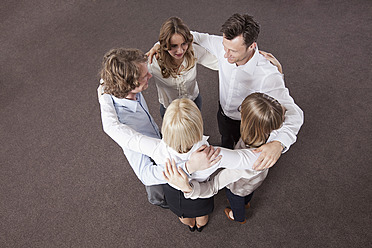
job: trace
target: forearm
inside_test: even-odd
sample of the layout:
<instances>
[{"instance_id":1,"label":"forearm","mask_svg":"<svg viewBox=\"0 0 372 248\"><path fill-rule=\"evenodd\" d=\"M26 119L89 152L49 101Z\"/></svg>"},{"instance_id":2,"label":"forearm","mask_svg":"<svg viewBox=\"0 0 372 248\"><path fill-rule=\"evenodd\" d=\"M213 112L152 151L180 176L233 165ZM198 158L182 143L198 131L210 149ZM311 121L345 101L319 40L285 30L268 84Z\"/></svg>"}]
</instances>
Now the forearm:
<instances>
[{"instance_id":1,"label":"forearm","mask_svg":"<svg viewBox=\"0 0 372 248\"><path fill-rule=\"evenodd\" d=\"M280 142L285 146L285 150L282 152L286 152L293 143L295 143L296 139L297 139L297 135L303 123L303 113L301 109L295 104L284 104L284 105L287 110L285 117L285 120L282 127L279 129L277 134L273 140L274 142L275 140Z\"/></svg>"},{"instance_id":2,"label":"forearm","mask_svg":"<svg viewBox=\"0 0 372 248\"><path fill-rule=\"evenodd\" d=\"M243 172L242 170L224 169L213 175L209 181L202 182L198 182L194 180L189 181L192 187L192 191L185 193L184 192L185 198L197 199L195 198L208 198L218 193L218 191L222 189L228 185L237 181L242 177ZM259 174L261 172L251 171L252 175Z\"/></svg>"},{"instance_id":3,"label":"forearm","mask_svg":"<svg viewBox=\"0 0 372 248\"><path fill-rule=\"evenodd\" d=\"M151 156L155 148L159 141L156 139L148 137L137 132L128 126L119 122L112 100L110 96L104 93L99 99L101 110L101 115L103 128L104 132L108 135L117 143L123 148Z\"/></svg>"},{"instance_id":4,"label":"forearm","mask_svg":"<svg viewBox=\"0 0 372 248\"><path fill-rule=\"evenodd\" d=\"M260 154L261 153L255 153L254 154L253 149L244 149L232 150L225 148L221 148L221 153L222 157L221 162L219 166L219 168L235 169L253 170L252 166L257 159Z\"/></svg>"},{"instance_id":5,"label":"forearm","mask_svg":"<svg viewBox=\"0 0 372 248\"><path fill-rule=\"evenodd\" d=\"M195 180L190 181L190 183L192 190L189 192L184 192L184 197L187 198L193 199L202 198L209 198L218 193L218 188L216 191L216 188L212 186L214 184L210 182L212 181L203 182L201 183Z\"/></svg>"},{"instance_id":6,"label":"forearm","mask_svg":"<svg viewBox=\"0 0 372 248\"><path fill-rule=\"evenodd\" d=\"M283 152L284 152L296 141L296 137L303 123L304 118L303 116L303 112L295 103L293 99L289 94L288 88L283 87L278 87L277 89L273 89L266 93L276 99L286 109L285 118L283 125L280 129L278 129L274 139L282 143L286 148Z\"/></svg>"},{"instance_id":7,"label":"forearm","mask_svg":"<svg viewBox=\"0 0 372 248\"><path fill-rule=\"evenodd\" d=\"M138 178L143 184L148 186L166 183L162 175L163 168L153 163L149 157L145 155L126 149L123 149L125 155L128 161L134 172Z\"/></svg>"},{"instance_id":8,"label":"forearm","mask_svg":"<svg viewBox=\"0 0 372 248\"><path fill-rule=\"evenodd\" d=\"M165 169L165 164L155 164L148 156L128 150L129 149L123 149L127 159L137 177L138 177L143 184L148 186L167 183L163 175L164 167ZM185 164L185 161L180 161L175 165L178 167L183 168ZM169 184L173 187L175 186Z\"/></svg>"}]
</instances>

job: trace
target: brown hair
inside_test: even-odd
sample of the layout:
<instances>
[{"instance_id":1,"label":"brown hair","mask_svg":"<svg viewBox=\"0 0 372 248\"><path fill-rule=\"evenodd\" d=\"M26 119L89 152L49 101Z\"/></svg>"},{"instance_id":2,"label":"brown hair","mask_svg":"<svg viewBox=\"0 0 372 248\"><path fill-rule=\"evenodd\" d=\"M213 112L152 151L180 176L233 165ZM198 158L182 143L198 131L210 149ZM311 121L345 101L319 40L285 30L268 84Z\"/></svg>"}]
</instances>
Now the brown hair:
<instances>
[{"instance_id":1,"label":"brown hair","mask_svg":"<svg viewBox=\"0 0 372 248\"><path fill-rule=\"evenodd\" d=\"M241 137L243 141L247 146L254 147L258 147L264 144L267 140L269 136L272 131L278 129L282 126L284 119L285 110L279 102L273 98L263 93L253 93L246 97L242 103L241 108L241 125L240 127Z\"/></svg>"},{"instance_id":2,"label":"brown hair","mask_svg":"<svg viewBox=\"0 0 372 248\"><path fill-rule=\"evenodd\" d=\"M222 26L221 31L225 35L226 39L231 40L238 36L242 35L246 46L248 48L252 43L257 41L258 35L260 31L260 27L258 23L254 20L252 16L246 15L248 14L243 15L236 13L227 20Z\"/></svg>"},{"instance_id":3,"label":"brown hair","mask_svg":"<svg viewBox=\"0 0 372 248\"><path fill-rule=\"evenodd\" d=\"M195 66L195 60L194 52L192 47L193 37L190 32L189 28L185 25L181 19L177 17L169 17L162 25L160 30L159 39L160 44L158 64L161 69L162 76L167 79L169 76L176 77L176 71L173 69L177 68L177 64L175 63L173 58L168 52L171 48L171 44L170 40L174 34L178 34L182 36L187 44L188 44L188 48L184 54L184 58L187 63L185 70L189 70Z\"/></svg>"},{"instance_id":4,"label":"brown hair","mask_svg":"<svg viewBox=\"0 0 372 248\"><path fill-rule=\"evenodd\" d=\"M130 49L119 48L111 50L105 54L103 59L101 72L100 73L105 85L104 90L105 93L113 95L119 98L125 98L128 94L132 90L139 86L139 82L138 82L141 72L139 68L139 64L147 62L147 56L141 51L137 49Z\"/></svg>"},{"instance_id":5,"label":"brown hair","mask_svg":"<svg viewBox=\"0 0 372 248\"><path fill-rule=\"evenodd\" d=\"M200 111L196 105L192 100L185 98L175 100L170 104L166 110L163 121L162 128L163 139L165 143L176 151L180 153L185 153L189 151L194 144L202 140L203 134L203 122L202 117Z\"/></svg>"}]
</instances>

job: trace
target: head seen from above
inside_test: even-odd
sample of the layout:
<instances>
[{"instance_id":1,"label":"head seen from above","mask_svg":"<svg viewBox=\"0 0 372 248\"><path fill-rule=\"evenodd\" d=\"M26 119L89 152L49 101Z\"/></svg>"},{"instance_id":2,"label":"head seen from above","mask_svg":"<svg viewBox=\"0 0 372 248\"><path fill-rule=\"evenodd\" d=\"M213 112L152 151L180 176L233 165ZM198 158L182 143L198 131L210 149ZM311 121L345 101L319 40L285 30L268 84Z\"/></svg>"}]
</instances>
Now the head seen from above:
<instances>
[{"instance_id":1,"label":"head seen from above","mask_svg":"<svg viewBox=\"0 0 372 248\"><path fill-rule=\"evenodd\" d=\"M184 98L174 100L166 110L163 121L162 128L163 139L165 143L176 151L180 153L185 153L189 151L194 144L202 140L203 134L203 122L202 117L200 111L196 105L192 100Z\"/></svg>"},{"instance_id":2,"label":"head seen from above","mask_svg":"<svg viewBox=\"0 0 372 248\"><path fill-rule=\"evenodd\" d=\"M240 108L241 114L241 128L240 126L241 137L244 143L248 146L253 148L258 147L265 144L270 134L274 130L279 129L282 125L284 121L285 109L278 101L271 97L263 93L253 93L246 97L242 103Z\"/></svg>"},{"instance_id":3,"label":"head seen from above","mask_svg":"<svg viewBox=\"0 0 372 248\"><path fill-rule=\"evenodd\" d=\"M162 71L163 78L167 78L170 76L176 77L177 70L182 62L186 59L186 65L185 69L187 70L191 68L195 65L195 61L194 54L192 47L193 36L191 34L189 29L183 22L180 18L176 17L171 17L162 24L160 31L159 38L160 47L159 54L159 65Z\"/></svg>"},{"instance_id":4,"label":"head seen from above","mask_svg":"<svg viewBox=\"0 0 372 248\"><path fill-rule=\"evenodd\" d=\"M255 49L257 44L256 43L260 29L259 25L253 18L253 17L248 15L234 14L222 25L221 31L223 34L223 44L225 52L225 57L230 64L234 63L239 66L239 65L243 65L248 62L250 58L254 55Z\"/></svg>"},{"instance_id":5,"label":"head seen from above","mask_svg":"<svg viewBox=\"0 0 372 248\"><path fill-rule=\"evenodd\" d=\"M132 95L147 89L148 85L148 81L152 76L147 69L147 56L141 51L137 49L129 49L120 48L116 49L113 49L106 53L102 62L101 77L104 81L105 86L104 90L106 94L111 94L119 98L127 98Z\"/></svg>"}]
</instances>

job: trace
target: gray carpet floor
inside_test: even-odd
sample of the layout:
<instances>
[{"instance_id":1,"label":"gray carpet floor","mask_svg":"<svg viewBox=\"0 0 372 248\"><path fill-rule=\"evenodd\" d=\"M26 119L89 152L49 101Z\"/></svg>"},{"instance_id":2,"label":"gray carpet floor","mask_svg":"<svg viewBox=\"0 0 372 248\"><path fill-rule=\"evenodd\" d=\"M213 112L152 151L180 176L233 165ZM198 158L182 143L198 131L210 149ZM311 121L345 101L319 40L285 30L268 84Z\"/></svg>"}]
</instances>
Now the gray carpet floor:
<instances>
[{"instance_id":1,"label":"gray carpet floor","mask_svg":"<svg viewBox=\"0 0 372 248\"><path fill-rule=\"evenodd\" d=\"M371 247L371 163L371 66L372 2L363 0L307 1L236 0L192 1L147 1L53 0L5 1L0 4L0 143L0 247L281 247ZM305 122L298 136L298 140L270 171L267 179L256 192L244 226L227 220L223 212L227 204L224 192L220 192L215 199L215 210L208 226L202 233L190 233L171 211L148 204L144 187L130 168L119 146L102 131L99 106L96 96L100 63L105 52L114 47L134 47L147 51L156 42L161 23L170 16L180 16L192 30L218 34L222 23L235 12L252 14L260 23L262 31L258 41L259 48L273 53L283 64L286 84L297 104L304 110ZM212 144L219 144L216 116L218 97L218 73L199 67L198 80L203 100L203 115L206 133ZM150 80L150 87L144 94L152 114L160 126L161 122L155 84Z\"/></svg>"}]
</instances>

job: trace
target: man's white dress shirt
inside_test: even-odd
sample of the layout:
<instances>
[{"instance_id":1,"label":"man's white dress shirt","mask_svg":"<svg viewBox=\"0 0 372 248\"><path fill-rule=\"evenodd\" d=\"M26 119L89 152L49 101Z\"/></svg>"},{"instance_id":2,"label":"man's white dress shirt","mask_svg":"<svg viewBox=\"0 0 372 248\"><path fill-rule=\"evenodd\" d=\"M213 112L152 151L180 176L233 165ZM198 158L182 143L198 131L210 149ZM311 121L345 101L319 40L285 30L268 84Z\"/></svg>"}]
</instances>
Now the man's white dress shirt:
<instances>
[{"instance_id":1,"label":"man's white dress shirt","mask_svg":"<svg viewBox=\"0 0 372 248\"><path fill-rule=\"evenodd\" d=\"M252 93L259 92L264 93L278 100L286 109L285 120L283 126L279 131L274 140L280 141L286 148L284 152L296 141L296 136L303 122L303 111L296 105L284 83L283 75L278 71L277 67L273 65L259 53L258 46L253 56L246 64L239 66L235 64L230 64L224 56L225 52L222 42L224 38L221 36L211 35L203 33L191 32L195 42L205 48L218 59L219 71L219 94L221 107L226 115L232 119L237 120L241 120L241 116L238 108L246 97Z\"/></svg>"}]
</instances>

